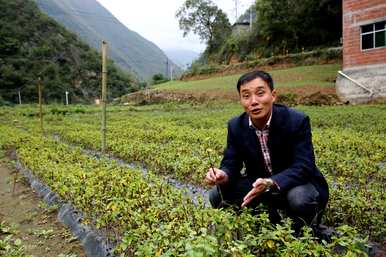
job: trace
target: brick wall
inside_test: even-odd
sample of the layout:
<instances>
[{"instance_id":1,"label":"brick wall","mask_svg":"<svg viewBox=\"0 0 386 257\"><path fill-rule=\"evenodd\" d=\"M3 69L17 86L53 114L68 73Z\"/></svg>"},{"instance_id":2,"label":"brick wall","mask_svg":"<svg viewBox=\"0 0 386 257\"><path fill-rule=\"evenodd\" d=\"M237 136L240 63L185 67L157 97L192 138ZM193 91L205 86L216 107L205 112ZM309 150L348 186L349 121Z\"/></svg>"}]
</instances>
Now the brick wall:
<instances>
[{"instance_id":1,"label":"brick wall","mask_svg":"<svg viewBox=\"0 0 386 257\"><path fill-rule=\"evenodd\" d=\"M377 64L386 63L386 47L375 49L361 50L360 35L361 30L360 26L370 23L374 23L371 20L380 19L386 20L386 0L343 0L343 69L352 68L358 66Z\"/></svg>"}]
</instances>

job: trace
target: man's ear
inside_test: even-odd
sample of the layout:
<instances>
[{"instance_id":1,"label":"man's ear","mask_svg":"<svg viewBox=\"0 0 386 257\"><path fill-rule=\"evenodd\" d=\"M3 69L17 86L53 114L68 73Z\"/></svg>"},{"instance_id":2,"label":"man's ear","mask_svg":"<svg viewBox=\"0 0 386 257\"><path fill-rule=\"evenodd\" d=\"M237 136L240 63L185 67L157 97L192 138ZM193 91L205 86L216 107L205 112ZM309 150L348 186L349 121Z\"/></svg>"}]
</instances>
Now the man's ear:
<instances>
[{"instance_id":1,"label":"man's ear","mask_svg":"<svg viewBox=\"0 0 386 257\"><path fill-rule=\"evenodd\" d=\"M273 98L273 102L276 102L277 96L277 94L276 89L273 89L271 93Z\"/></svg>"}]
</instances>

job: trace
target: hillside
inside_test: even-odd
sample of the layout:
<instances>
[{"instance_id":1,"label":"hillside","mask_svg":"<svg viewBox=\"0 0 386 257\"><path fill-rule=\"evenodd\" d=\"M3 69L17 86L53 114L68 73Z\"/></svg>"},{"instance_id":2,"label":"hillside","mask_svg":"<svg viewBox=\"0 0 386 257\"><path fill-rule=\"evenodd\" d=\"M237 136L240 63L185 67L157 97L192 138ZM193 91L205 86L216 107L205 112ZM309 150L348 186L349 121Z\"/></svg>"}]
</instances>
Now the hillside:
<instances>
[{"instance_id":1,"label":"hillside","mask_svg":"<svg viewBox=\"0 0 386 257\"><path fill-rule=\"evenodd\" d=\"M101 40L106 40L109 44L109 55L122 69L133 71L139 78L148 80L153 75L159 73L166 74L166 64L167 56L153 43L147 40L137 33L130 30L121 23L106 9L101 4L95 0L84 0L80 1L74 0L35 0L40 8L50 16L70 30L74 32L96 49L100 49ZM176 72L181 72L177 66L172 69Z\"/></svg>"},{"instance_id":2,"label":"hillside","mask_svg":"<svg viewBox=\"0 0 386 257\"><path fill-rule=\"evenodd\" d=\"M286 69L279 69L270 71L275 82L275 87L280 89L289 88L312 87L326 87L335 88L334 80L340 67L340 64L330 64L326 65L321 65L303 66ZM236 89L235 86L238 79L242 74L235 74L237 75L224 76L220 76L202 80L170 82L155 86L155 89L164 90L191 91L220 91L236 93Z\"/></svg>"},{"instance_id":3,"label":"hillside","mask_svg":"<svg viewBox=\"0 0 386 257\"><path fill-rule=\"evenodd\" d=\"M207 41L207 47L199 61L202 64L229 64L267 58L280 55L297 54L306 51L313 51L317 49L336 47L340 46L340 39L342 36L342 1L292 0L294 1L278 0L259 0L257 4L250 6L246 12L239 17L229 33L224 35L225 31L216 35L213 33L211 41L217 43L212 46ZM196 21L195 26L204 25ZM252 24L248 23L252 20Z\"/></svg>"},{"instance_id":4,"label":"hillside","mask_svg":"<svg viewBox=\"0 0 386 257\"><path fill-rule=\"evenodd\" d=\"M63 27L40 11L34 2L29 0L16 0L12 1L0 0L2 14L0 18L0 102L18 102L18 92L21 92L22 103L35 102L37 97L36 87L40 76L44 90L45 102L64 102L65 91L69 91L70 102L89 102L100 95L101 58L99 54L77 38L75 34L70 33ZM136 90L134 77L119 70L110 62L108 70L109 79L110 97L114 97Z\"/></svg>"},{"instance_id":5,"label":"hillside","mask_svg":"<svg viewBox=\"0 0 386 257\"><path fill-rule=\"evenodd\" d=\"M326 64L322 65L301 66L281 69L269 70L273 77L278 94L278 102L284 103L290 105L300 104L311 105L329 105L338 103L339 101L335 93L335 80L337 72L340 68L340 64ZM137 104L142 104L172 102L210 102L215 100L238 101L239 99L236 88L236 84L238 79L246 69L241 73L230 75L224 75L212 77L207 77L201 80L181 81L173 81L154 86L151 90L139 91L122 97L120 102L133 102Z\"/></svg>"}]
</instances>

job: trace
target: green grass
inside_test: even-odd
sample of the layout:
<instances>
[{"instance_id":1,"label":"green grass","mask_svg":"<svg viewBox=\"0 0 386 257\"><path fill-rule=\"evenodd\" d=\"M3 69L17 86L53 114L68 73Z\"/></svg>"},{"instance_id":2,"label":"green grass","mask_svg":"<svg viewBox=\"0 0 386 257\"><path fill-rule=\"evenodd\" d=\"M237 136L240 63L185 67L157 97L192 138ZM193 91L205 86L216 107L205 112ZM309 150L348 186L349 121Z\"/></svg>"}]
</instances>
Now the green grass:
<instances>
[{"instance_id":1,"label":"green grass","mask_svg":"<svg viewBox=\"0 0 386 257\"><path fill-rule=\"evenodd\" d=\"M335 87L334 78L336 77L337 71L341 68L339 64L329 64L325 65L302 66L286 69L270 71L275 82L275 86L279 88L290 87L317 86L320 87ZM155 86L154 89L163 90L209 91L213 90L234 91L237 80L243 74L235 74L237 75L221 76L203 80L189 81L174 81Z\"/></svg>"}]
</instances>

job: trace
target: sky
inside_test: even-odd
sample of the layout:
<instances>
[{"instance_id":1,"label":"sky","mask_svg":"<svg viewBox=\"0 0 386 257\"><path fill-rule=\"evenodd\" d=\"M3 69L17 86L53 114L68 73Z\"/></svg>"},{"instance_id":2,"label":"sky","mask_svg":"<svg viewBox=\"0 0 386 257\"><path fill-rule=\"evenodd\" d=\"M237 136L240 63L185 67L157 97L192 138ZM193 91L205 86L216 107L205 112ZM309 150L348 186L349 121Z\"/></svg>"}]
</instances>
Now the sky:
<instances>
[{"instance_id":1,"label":"sky","mask_svg":"<svg viewBox=\"0 0 386 257\"><path fill-rule=\"evenodd\" d=\"M100 3L107 9L123 24L131 30L135 31L145 38L151 41L164 50L172 49L175 50L192 50L199 53L205 49L205 44L200 42L198 35L190 34L184 38L183 33L179 28L178 21L175 17L177 10L181 7L185 0L130 0L126 1L122 0L96 0ZM232 24L235 20L235 0L211 0L227 14ZM238 15L241 15L254 1L252 0L238 0Z\"/></svg>"}]
</instances>

